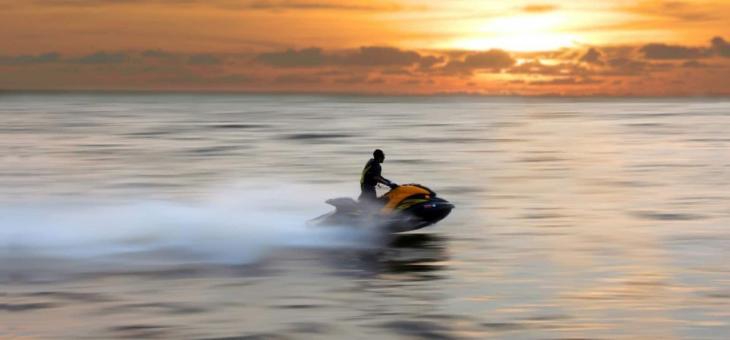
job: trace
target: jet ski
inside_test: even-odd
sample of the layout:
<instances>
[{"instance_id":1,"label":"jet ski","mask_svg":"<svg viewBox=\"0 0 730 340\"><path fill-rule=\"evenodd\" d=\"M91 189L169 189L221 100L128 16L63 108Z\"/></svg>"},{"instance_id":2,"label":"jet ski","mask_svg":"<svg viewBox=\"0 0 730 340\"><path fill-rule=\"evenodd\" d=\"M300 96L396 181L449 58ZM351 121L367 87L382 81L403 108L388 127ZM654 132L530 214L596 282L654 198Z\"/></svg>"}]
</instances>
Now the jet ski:
<instances>
[{"instance_id":1,"label":"jet ski","mask_svg":"<svg viewBox=\"0 0 730 340\"><path fill-rule=\"evenodd\" d=\"M309 225L351 226L376 227L388 232L395 233L417 230L434 224L448 216L455 205L437 196L435 192L424 186L417 184L408 184L395 187L381 197L375 202L360 202L348 197L334 198L325 202L335 207L334 211L311 220Z\"/></svg>"}]
</instances>

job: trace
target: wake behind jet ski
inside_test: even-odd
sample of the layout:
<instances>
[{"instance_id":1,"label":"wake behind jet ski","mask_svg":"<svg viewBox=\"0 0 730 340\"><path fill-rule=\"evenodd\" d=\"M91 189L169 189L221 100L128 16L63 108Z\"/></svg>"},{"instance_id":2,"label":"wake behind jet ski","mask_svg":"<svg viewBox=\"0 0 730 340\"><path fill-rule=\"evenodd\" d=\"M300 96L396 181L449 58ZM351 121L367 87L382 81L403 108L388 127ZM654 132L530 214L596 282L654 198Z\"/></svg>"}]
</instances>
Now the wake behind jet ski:
<instances>
[{"instance_id":1,"label":"wake behind jet ski","mask_svg":"<svg viewBox=\"0 0 730 340\"><path fill-rule=\"evenodd\" d=\"M310 221L310 225L354 226L363 227L374 227L387 232L396 233L420 229L438 222L448 216L454 206L449 202L437 196L435 192L424 186L416 184L409 184L398 186L394 186L391 190L375 201L365 201L359 202L347 197L331 199L325 202L337 208L332 212L321 216Z\"/></svg>"}]
</instances>

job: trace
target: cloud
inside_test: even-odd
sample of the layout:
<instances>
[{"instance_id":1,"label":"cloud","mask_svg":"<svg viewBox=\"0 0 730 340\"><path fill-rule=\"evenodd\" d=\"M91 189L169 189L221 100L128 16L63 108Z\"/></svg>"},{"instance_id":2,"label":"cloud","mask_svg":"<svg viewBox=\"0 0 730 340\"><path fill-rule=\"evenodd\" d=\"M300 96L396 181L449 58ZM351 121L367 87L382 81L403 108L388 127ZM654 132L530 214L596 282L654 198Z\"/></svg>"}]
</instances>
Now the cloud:
<instances>
[{"instance_id":1,"label":"cloud","mask_svg":"<svg viewBox=\"0 0 730 340\"><path fill-rule=\"evenodd\" d=\"M559 78L554 78L547 80L540 80L528 82L529 85L578 85L595 84L599 84L603 82L602 80L587 78L563 77L557 77Z\"/></svg>"},{"instance_id":2,"label":"cloud","mask_svg":"<svg viewBox=\"0 0 730 340\"><path fill-rule=\"evenodd\" d=\"M354 84L363 83L367 81L368 77L365 75L353 75L353 76L342 78L338 78L334 80L335 83L342 84Z\"/></svg>"},{"instance_id":3,"label":"cloud","mask_svg":"<svg viewBox=\"0 0 730 340\"><path fill-rule=\"evenodd\" d=\"M464 61L465 66L476 69L502 69L511 66L515 63L515 59L510 54L505 51L497 49L493 49L483 52L478 52L473 54L467 55Z\"/></svg>"},{"instance_id":4,"label":"cloud","mask_svg":"<svg viewBox=\"0 0 730 340\"><path fill-rule=\"evenodd\" d=\"M639 60L629 58L621 57L619 58L613 58L608 60L607 63L608 69L602 72L602 74L607 75L615 75L634 76L639 75L645 72L648 68L649 63Z\"/></svg>"},{"instance_id":5,"label":"cloud","mask_svg":"<svg viewBox=\"0 0 730 340\"><path fill-rule=\"evenodd\" d=\"M446 73L451 74L457 74L468 75L478 70L484 70L499 71L514 65L516 61L510 54L503 50L497 49L492 49L487 51L472 53L465 56L463 60L450 60L441 70Z\"/></svg>"},{"instance_id":6,"label":"cloud","mask_svg":"<svg viewBox=\"0 0 730 340\"><path fill-rule=\"evenodd\" d=\"M601 53L595 48L591 47L579 60L586 63L590 64L601 65L603 64L602 57L603 57Z\"/></svg>"},{"instance_id":7,"label":"cloud","mask_svg":"<svg viewBox=\"0 0 730 340\"><path fill-rule=\"evenodd\" d=\"M689 68L704 68L711 67L707 64L703 63L696 60L689 60L682 63L682 67Z\"/></svg>"},{"instance_id":8,"label":"cloud","mask_svg":"<svg viewBox=\"0 0 730 340\"><path fill-rule=\"evenodd\" d=\"M572 62L566 62L554 64L544 64L539 61L541 60L531 60L509 68L507 71L512 74L522 74L545 75L584 75L589 72L582 66Z\"/></svg>"},{"instance_id":9,"label":"cloud","mask_svg":"<svg viewBox=\"0 0 730 340\"><path fill-rule=\"evenodd\" d=\"M283 84L312 84L321 83L323 79L317 75L305 74L286 74L278 76L274 79L274 83Z\"/></svg>"},{"instance_id":10,"label":"cloud","mask_svg":"<svg viewBox=\"0 0 730 340\"><path fill-rule=\"evenodd\" d=\"M727 93L727 80L723 76L730 67L730 44L719 35L704 45L690 46L661 43L638 45L599 46L548 52L510 52L496 49L485 51L403 49L389 46L364 46L359 48L333 50L316 47L265 52L216 53L202 50L198 52L174 52L156 49L139 50L101 51L84 55L62 56L56 52L27 55L0 56L4 79L0 79L0 88L38 88L173 89L334 92L343 91L391 93L412 92L458 92L466 89L467 83L474 83L479 92L503 93L501 86L509 86L509 90L521 94L552 93L566 94L610 93L637 94ZM687 86L680 88L671 84L678 79L686 79ZM632 78L646 81L643 86L633 84Z\"/></svg>"},{"instance_id":11,"label":"cloud","mask_svg":"<svg viewBox=\"0 0 730 340\"><path fill-rule=\"evenodd\" d=\"M348 76L342 77L342 74L337 74L340 76L335 78L331 78L335 84L359 85L368 84L381 84L385 82L385 78L381 77L372 77L367 74L352 74Z\"/></svg>"},{"instance_id":12,"label":"cloud","mask_svg":"<svg viewBox=\"0 0 730 340\"><path fill-rule=\"evenodd\" d=\"M55 51L46 53L35 55L6 56L0 56L0 64L31 64L52 63L60 61L61 55Z\"/></svg>"},{"instance_id":13,"label":"cloud","mask_svg":"<svg viewBox=\"0 0 730 340\"><path fill-rule=\"evenodd\" d=\"M385 78L381 77L375 77L377 78L368 79L367 83L370 84L382 84L386 82Z\"/></svg>"},{"instance_id":14,"label":"cloud","mask_svg":"<svg viewBox=\"0 0 730 340\"><path fill-rule=\"evenodd\" d=\"M521 8L522 11L529 13L543 13L553 11L558 9L558 6L550 4L529 4Z\"/></svg>"},{"instance_id":15,"label":"cloud","mask_svg":"<svg viewBox=\"0 0 730 340\"><path fill-rule=\"evenodd\" d=\"M446 59L442 56L424 56L420 59L419 64L420 68L426 70L431 68L439 64L440 64L444 63Z\"/></svg>"},{"instance_id":16,"label":"cloud","mask_svg":"<svg viewBox=\"0 0 730 340\"><path fill-rule=\"evenodd\" d=\"M115 64L128 63L138 65L152 65L159 66L161 62L169 65L177 63L182 64L186 63L192 65L219 65L229 56L225 54L199 53L190 54L169 52L160 50L144 50L142 51L99 51L85 55L62 58L61 54L57 52L50 52L34 55L0 56L0 64L30 64L53 63L80 64L96 65L97 64ZM234 55L234 57L239 59L250 58L250 55Z\"/></svg>"},{"instance_id":17,"label":"cloud","mask_svg":"<svg viewBox=\"0 0 730 340\"><path fill-rule=\"evenodd\" d=\"M714 37L711 41L711 51L717 55L724 57L730 57L730 44L721 37Z\"/></svg>"},{"instance_id":18,"label":"cloud","mask_svg":"<svg viewBox=\"0 0 730 340\"><path fill-rule=\"evenodd\" d=\"M645 58L650 59L690 59L703 57L707 55L705 48L693 47L689 47L677 45L671 45L660 43L652 43L650 44L646 44L638 50L643 53Z\"/></svg>"},{"instance_id":19,"label":"cloud","mask_svg":"<svg viewBox=\"0 0 730 340\"><path fill-rule=\"evenodd\" d=\"M176 59L177 55L173 53L160 50L146 50L141 52L141 56L146 58L167 59L167 60L172 59Z\"/></svg>"},{"instance_id":20,"label":"cloud","mask_svg":"<svg viewBox=\"0 0 730 340\"><path fill-rule=\"evenodd\" d=\"M646 59L665 60L690 59L704 58L713 56L730 57L730 44L723 37L717 36L711 39L709 46L705 47L674 45L670 45L662 43L653 43L645 45L639 49Z\"/></svg>"},{"instance_id":21,"label":"cloud","mask_svg":"<svg viewBox=\"0 0 730 340\"><path fill-rule=\"evenodd\" d=\"M131 57L125 53L121 52L111 53L102 51L91 54L72 60L72 62L84 64L114 64L127 62Z\"/></svg>"},{"instance_id":22,"label":"cloud","mask_svg":"<svg viewBox=\"0 0 730 340\"><path fill-rule=\"evenodd\" d=\"M595 79L600 79L604 77L628 77L647 76L655 74L668 74L686 68L695 68L706 67L706 64L691 61L711 56L709 48L661 44L649 44L642 47L634 46L591 47L581 54L573 55L568 54L560 58L546 58L550 59L557 59L558 63L543 64L540 58L524 61L507 69L509 74L519 74L564 77L568 76ZM516 57L524 60L528 54L516 53ZM723 43L719 38L714 41L718 47L722 47ZM716 64L710 67L720 67Z\"/></svg>"},{"instance_id":23,"label":"cloud","mask_svg":"<svg viewBox=\"0 0 730 340\"><path fill-rule=\"evenodd\" d=\"M188 63L195 65L217 65L222 62L221 58L211 54L193 54L188 59Z\"/></svg>"},{"instance_id":24,"label":"cloud","mask_svg":"<svg viewBox=\"0 0 730 340\"><path fill-rule=\"evenodd\" d=\"M291 49L280 52L270 52L257 55L255 61L274 67L287 68L300 68L330 66L384 67L404 67L418 65L422 67L429 68L438 63L443 62L443 57L425 56L415 51L404 50L392 47L372 46L365 46L358 49L336 53L332 52L327 53L320 48L313 47L299 50Z\"/></svg>"},{"instance_id":25,"label":"cloud","mask_svg":"<svg viewBox=\"0 0 730 340\"><path fill-rule=\"evenodd\" d=\"M219 76L215 77L203 78L205 80L212 83L217 84L229 84L233 85L238 84L250 84L259 81L259 78L257 77L245 74L228 74L230 75Z\"/></svg>"},{"instance_id":26,"label":"cloud","mask_svg":"<svg viewBox=\"0 0 730 340\"><path fill-rule=\"evenodd\" d=\"M272 52L259 54L255 59L257 61L261 63L276 67L314 67L321 66L327 63L328 57L324 55L322 48L307 48L300 50L289 49L282 52Z\"/></svg>"},{"instance_id":27,"label":"cloud","mask_svg":"<svg viewBox=\"0 0 730 340\"><path fill-rule=\"evenodd\" d=\"M362 47L357 51L353 53L347 53L339 58L342 64L364 66L405 66L412 65L421 61L422 56L418 53L413 51L407 51L391 47L383 47L373 46L371 47Z\"/></svg>"},{"instance_id":28,"label":"cloud","mask_svg":"<svg viewBox=\"0 0 730 340\"><path fill-rule=\"evenodd\" d=\"M393 68L385 68L381 70L380 69L380 73L384 75L401 76L413 76L416 74L413 72L405 68L395 67L391 67ZM424 71L428 72L429 70L428 69L424 69Z\"/></svg>"},{"instance_id":29,"label":"cloud","mask_svg":"<svg viewBox=\"0 0 730 340\"><path fill-rule=\"evenodd\" d=\"M235 73L231 74L212 76L193 72L189 70L181 69L171 74L165 75L152 79L151 82L160 84L173 85L177 86L184 85L192 87L209 86L217 87L222 86L251 85L261 80L257 77L252 75Z\"/></svg>"},{"instance_id":30,"label":"cloud","mask_svg":"<svg viewBox=\"0 0 730 340\"><path fill-rule=\"evenodd\" d=\"M507 73L512 74L533 75L563 77L580 77L584 78L612 76L636 76L649 74L651 72L665 70L674 66L672 63L661 63L648 61L628 55L624 57L609 57L610 54L619 55L624 55L624 53L613 53L619 50L608 53L601 52L595 48L591 48L577 58L573 59L567 57L556 63L543 64L539 59L528 60L507 69ZM519 53L518 57L523 58Z\"/></svg>"}]
</instances>

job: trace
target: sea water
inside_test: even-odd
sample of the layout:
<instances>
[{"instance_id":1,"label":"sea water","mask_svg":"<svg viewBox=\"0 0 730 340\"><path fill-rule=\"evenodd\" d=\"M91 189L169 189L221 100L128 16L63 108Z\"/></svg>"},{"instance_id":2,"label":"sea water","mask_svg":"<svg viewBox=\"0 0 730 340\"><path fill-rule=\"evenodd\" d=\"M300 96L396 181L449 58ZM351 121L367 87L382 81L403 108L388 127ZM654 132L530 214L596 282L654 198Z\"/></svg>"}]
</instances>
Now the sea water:
<instances>
[{"instance_id":1,"label":"sea water","mask_svg":"<svg viewBox=\"0 0 730 340\"><path fill-rule=\"evenodd\" d=\"M236 337L364 339L431 338L723 338L730 333L730 104L729 98L639 98L393 97L209 94L0 93L0 282L2 286L0 337L59 338L232 338ZM359 194L359 173L376 147L385 150L384 176L398 183L423 183L457 206L450 216L435 226L410 234L382 236L370 229L307 227L306 221L331 210L325 199Z\"/></svg>"}]
</instances>

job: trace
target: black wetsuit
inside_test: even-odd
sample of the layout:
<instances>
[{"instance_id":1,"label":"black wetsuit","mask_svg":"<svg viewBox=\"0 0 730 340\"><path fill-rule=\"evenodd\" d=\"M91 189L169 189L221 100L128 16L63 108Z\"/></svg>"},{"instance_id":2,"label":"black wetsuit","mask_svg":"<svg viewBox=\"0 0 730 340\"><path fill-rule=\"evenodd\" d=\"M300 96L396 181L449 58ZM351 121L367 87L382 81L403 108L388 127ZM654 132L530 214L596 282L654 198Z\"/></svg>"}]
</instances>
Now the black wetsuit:
<instances>
[{"instance_id":1,"label":"black wetsuit","mask_svg":"<svg viewBox=\"0 0 730 340\"><path fill-rule=\"evenodd\" d=\"M382 177L381 174L382 169L380 163L374 159L370 159L365 166L362 172L360 184L361 184L361 194L358 199L359 201L368 200L377 200L376 189L376 185L379 183L389 184L390 182Z\"/></svg>"}]
</instances>

